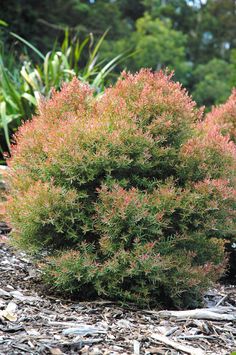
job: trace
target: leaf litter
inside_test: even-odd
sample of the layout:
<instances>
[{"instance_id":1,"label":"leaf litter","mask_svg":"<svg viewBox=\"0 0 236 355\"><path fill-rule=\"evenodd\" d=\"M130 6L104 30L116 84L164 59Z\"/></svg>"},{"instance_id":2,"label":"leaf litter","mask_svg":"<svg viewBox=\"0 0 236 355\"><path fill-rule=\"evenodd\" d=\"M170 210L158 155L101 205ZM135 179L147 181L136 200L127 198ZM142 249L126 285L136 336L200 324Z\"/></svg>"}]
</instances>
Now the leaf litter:
<instances>
[{"instance_id":1,"label":"leaf litter","mask_svg":"<svg viewBox=\"0 0 236 355\"><path fill-rule=\"evenodd\" d=\"M45 354L60 355L67 354L114 355L123 354L142 355L157 354L176 355L181 354L202 355L207 354L224 355L229 354L236 349L236 287L218 285L218 287L207 292L204 297L205 308L185 311L139 309L132 305L127 305L123 307L117 303L104 300L92 302L67 301L49 293L41 281L41 276L40 272L30 259L23 253L15 250L8 244L6 236L2 235L0 243L0 355L31 354Z\"/></svg>"}]
</instances>

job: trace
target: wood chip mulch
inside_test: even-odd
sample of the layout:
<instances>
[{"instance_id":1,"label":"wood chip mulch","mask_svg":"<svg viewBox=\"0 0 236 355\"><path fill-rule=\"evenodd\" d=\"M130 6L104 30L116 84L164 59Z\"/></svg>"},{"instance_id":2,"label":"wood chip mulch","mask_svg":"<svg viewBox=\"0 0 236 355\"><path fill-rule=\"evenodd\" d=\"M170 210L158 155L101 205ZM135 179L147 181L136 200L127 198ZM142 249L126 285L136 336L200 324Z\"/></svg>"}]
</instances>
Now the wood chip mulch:
<instances>
[{"instance_id":1,"label":"wood chip mulch","mask_svg":"<svg viewBox=\"0 0 236 355\"><path fill-rule=\"evenodd\" d=\"M175 311L141 310L132 306L122 307L119 304L101 300L96 302L67 301L51 295L47 291L40 280L40 272L28 258L25 254L14 250L9 246L7 237L0 235L0 355L31 354L51 354L55 355L68 354L112 355L125 354L144 355L153 354L188 354L195 355L214 354L218 355L231 354L236 347L236 287L219 286L211 290L204 296L205 308L188 311Z\"/></svg>"}]
</instances>

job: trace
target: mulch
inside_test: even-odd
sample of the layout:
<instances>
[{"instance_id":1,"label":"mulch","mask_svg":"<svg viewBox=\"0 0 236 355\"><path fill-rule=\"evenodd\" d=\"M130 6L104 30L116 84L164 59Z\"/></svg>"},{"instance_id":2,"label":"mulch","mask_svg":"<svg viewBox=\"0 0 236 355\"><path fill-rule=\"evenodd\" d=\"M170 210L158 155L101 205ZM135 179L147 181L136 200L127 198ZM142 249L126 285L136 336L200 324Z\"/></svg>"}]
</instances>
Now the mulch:
<instances>
[{"instance_id":1,"label":"mulch","mask_svg":"<svg viewBox=\"0 0 236 355\"><path fill-rule=\"evenodd\" d=\"M51 354L55 355L68 354L114 355L119 354L132 354L136 355L145 354L190 354L194 355L215 354L219 355L230 354L236 347L236 287L219 285L214 289L208 291L204 296L205 308L185 313L161 310L139 309L132 305L121 306L117 303L104 300L98 300L94 302L85 302L66 300L49 292L42 283L40 271L27 255L14 249L9 245L7 236L1 235L0 241L0 354L14 355L19 354Z\"/></svg>"}]
</instances>

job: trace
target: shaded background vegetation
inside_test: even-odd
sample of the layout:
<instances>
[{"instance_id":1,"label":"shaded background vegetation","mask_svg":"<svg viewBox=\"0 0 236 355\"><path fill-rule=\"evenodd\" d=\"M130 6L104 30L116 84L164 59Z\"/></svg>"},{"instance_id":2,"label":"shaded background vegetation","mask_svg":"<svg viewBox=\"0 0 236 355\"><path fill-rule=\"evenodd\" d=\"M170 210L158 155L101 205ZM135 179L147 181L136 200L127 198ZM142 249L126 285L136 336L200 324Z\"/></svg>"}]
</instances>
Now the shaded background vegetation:
<instances>
[{"instance_id":1,"label":"shaded background vegetation","mask_svg":"<svg viewBox=\"0 0 236 355\"><path fill-rule=\"evenodd\" d=\"M2 0L1 5L1 19L7 23L8 27L1 27L0 33L1 51L4 46L4 64L17 78L17 67L21 68L26 58L30 58L36 66L40 60L35 53L9 34L10 31L17 33L45 54L53 49L59 49L65 35L65 29L68 28L71 37L75 36L83 41L89 34L93 34L92 40L80 56L80 67L86 66L89 51L93 41L96 42L108 28L108 33L100 49L99 60L108 60L128 51L134 55L128 56L118 65L113 70L112 74L106 80L105 85L115 81L121 70L127 69L133 72L143 67L150 68L157 70L166 66L175 72L175 79L181 82L187 89L200 106L204 104L209 111L212 105L224 102L229 97L231 90L236 84L236 5L235 0L102 0L55 0L52 7L52 2L48 0L37 2L33 0Z\"/></svg>"},{"instance_id":2,"label":"shaded background vegetation","mask_svg":"<svg viewBox=\"0 0 236 355\"><path fill-rule=\"evenodd\" d=\"M52 7L52 2L48 0L37 2L30 0L8 0L1 3L1 16L3 20L9 23L11 30L24 37L44 52L51 49L55 38L62 39L64 27L69 27L71 31L79 34L82 39L89 33L93 33L95 37L101 36L107 28L110 28L102 53L104 57L114 55L129 49L138 50L137 54L121 65L132 71L145 67L156 69L166 66L176 70L176 78L182 82L191 92L200 105L203 104L207 106L225 101L236 81L236 4L234 0L209 0L205 1L173 0L84 0L55 0ZM13 39L8 38L8 44L13 43Z\"/></svg>"}]
</instances>

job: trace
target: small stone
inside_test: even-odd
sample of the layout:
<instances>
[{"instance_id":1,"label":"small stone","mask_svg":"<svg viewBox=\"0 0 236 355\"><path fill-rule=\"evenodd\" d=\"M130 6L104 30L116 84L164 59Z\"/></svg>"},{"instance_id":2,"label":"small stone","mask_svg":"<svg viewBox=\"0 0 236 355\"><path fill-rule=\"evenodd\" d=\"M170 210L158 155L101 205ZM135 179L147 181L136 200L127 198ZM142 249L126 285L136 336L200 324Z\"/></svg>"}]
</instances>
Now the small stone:
<instances>
[{"instance_id":1,"label":"small stone","mask_svg":"<svg viewBox=\"0 0 236 355\"><path fill-rule=\"evenodd\" d=\"M103 352L101 351L102 350L96 347L94 348L93 349L91 353L90 351L90 355L103 355Z\"/></svg>"},{"instance_id":2,"label":"small stone","mask_svg":"<svg viewBox=\"0 0 236 355\"><path fill-rule=\"evenodd\" d=\"M125 319L122 319L117 321L116 325L121 328L129 328L133 327L133 324L129 321Z\"/></svg>"},{"instance_id":3,"label":"small stone","mask_svg":"<svg viewBox=\"0 0 236 355\"><path fill-rule=\"evenodd\" d=\"M37 330L33 329L27 329L27 334L31 336L40 336L40 334Z\"/></svg>"},{"instance_id":4,"label":"small stone","mask_svg":"<svg viewBox=\"0 0 236 355\"><path fill-rule=\"evenodd\" d=\"M50 348L49 350L52 355L60 355L64 353L59 349L61 348Z\"/></svg>"},{"instance_id":5,"label":"small stone","mask_svg":"<svg viewBox=\"0 0 236 355\"><path fill-rule=\"evenodd\" d=\"M80 326L73 328L64 329L63 332L64 335L68 335L72 334L77 335L84 335L100 333L106 333L106 331L105 330L101 328L95 327L88 325L80 325Z\"/></svg>"},{"instance_id":6,"label":"small stone","mask_svg":"<svg viewBox=\"0 0 236 355\"><path fill-rule=\"evenodd\" d=\"M140 355L140 342L136 340L134 340L133 343L134 355Z\"/></svg>"}]
</instances>

